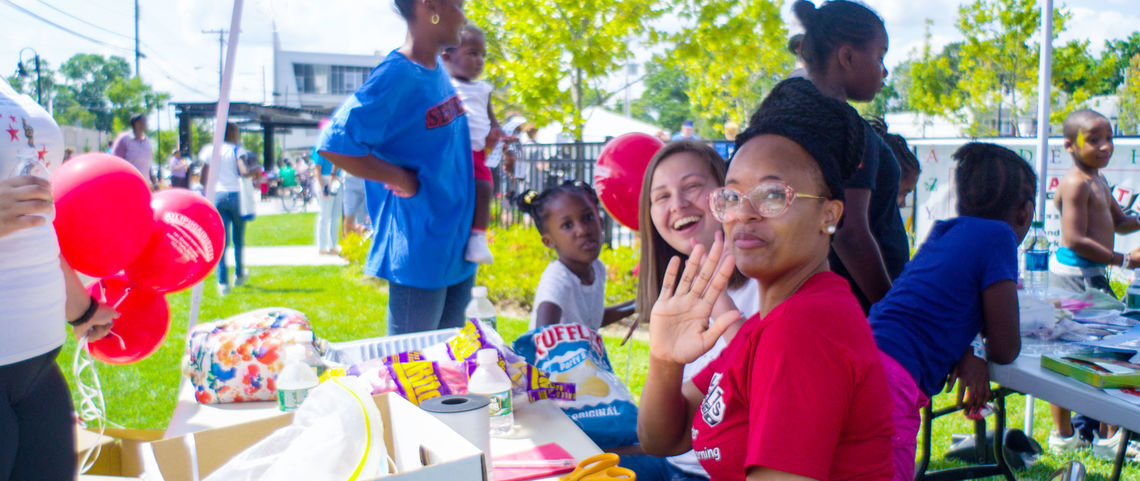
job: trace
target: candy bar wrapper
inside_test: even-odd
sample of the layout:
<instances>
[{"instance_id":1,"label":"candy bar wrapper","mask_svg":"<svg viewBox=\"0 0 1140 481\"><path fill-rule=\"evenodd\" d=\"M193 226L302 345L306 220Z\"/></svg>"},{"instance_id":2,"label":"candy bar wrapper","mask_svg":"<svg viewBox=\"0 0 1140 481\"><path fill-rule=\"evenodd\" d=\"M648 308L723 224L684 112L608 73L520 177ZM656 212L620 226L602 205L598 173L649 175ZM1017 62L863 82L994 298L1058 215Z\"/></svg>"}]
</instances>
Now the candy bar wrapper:
<instances>
[{"instance_id":1,"label":"candy bar wrapper","mask_svg":"<svg viewBox=\"0 0 1140 481\"><path fill-rule=\"evenodd\" d=\"M512 380L515 395L524 395L533 402L544 399L572 400L576 397L574 384L553 382L545 372L528 363L505 343L497 332L476 319L471 318L456 336L442 343L423 349L422 354L426 360L451 360L470 361L474 364L475 354L479 349L492 348L499 352L500 364Z\"/></svg>"},{"instance_id":2,"label":"candy bar wrapper","mask_svg":"<svg viewBox=\"0 0 1140 481\"><path fill-rule=\"evenodd\" d=\"M417 405L428 399L449 394L466 394L469 371L467 361L438 361L416 360L404 361L400 360L415 358L398 355L383 359L375 359L351 366L347 371L347 375L360 377L371 385L373 394L395 392Z\"/></svg>"}]
</instances>

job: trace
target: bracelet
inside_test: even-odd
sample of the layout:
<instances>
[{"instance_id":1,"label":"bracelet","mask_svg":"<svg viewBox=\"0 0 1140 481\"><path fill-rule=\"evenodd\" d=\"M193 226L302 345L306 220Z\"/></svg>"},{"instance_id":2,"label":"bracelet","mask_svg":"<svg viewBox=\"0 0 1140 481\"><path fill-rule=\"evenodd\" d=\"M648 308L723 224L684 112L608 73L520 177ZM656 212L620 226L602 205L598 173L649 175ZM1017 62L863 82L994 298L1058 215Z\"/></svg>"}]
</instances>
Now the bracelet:
<instances>
[{"instance_id":1,"label":"bracelet","mask_svg":"<svg viewBox=\"0 0 1140 481\"><path fill-rule=\"evenodd\" d=\"M1126 253L1122 255L1123 259L1121 265L1122 268L1126 269L1129 267L1131 259L1130 253Z\"/></svg>"},{"instance_id":2,"label":"bracelet","mask_svg":"<svg viewBox=\"0 0 1140 481\"><path fill-rule=\"evenodd\" d=\"M90 304L84 313L78 318L67 322L73 326L79 326L91 320L99 307L99 303L94 296L89 296Z\"/></svg>"},{"instance_id":3,"label":"bracelet","mask_svg":"<svg viewBox=\"0 0 1140 481\"><path fill-rule=\"evenodd\" d=\"M982 359L983 361L987 361L985 345L982 338L979 334L971 343L972 350L975 357Z\"/></svg>"}]
</instances>

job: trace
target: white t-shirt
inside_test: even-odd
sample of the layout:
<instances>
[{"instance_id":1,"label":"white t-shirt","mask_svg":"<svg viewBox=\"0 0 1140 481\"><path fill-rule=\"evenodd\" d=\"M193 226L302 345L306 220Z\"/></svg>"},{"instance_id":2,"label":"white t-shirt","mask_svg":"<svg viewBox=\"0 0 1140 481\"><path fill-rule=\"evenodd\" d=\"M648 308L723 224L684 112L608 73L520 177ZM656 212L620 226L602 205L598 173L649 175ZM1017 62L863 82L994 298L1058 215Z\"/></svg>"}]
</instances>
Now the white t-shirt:
<instances>
[{"instance_id":1,"label":"white t-shirt","mask_svg":"<svg viewBox=\"0 0 1140 481\"><path fill-rule=\"evenodd\" d=\"M595 330L601 327L605 309L605 266L600 260L596 260L590 265L594 272L594 283L585 286L578 277L560 261L556 260L549 264L543 273L536 288L535 296L529 329L536 328L536 316L538 308L543 302L551 302L562 309L561 323L578 323Z\"/></svg>"},{"instance_id":2,"label":"white t-shirt","mask_svg":"<svg viewBox=\"0 0 1140 481\"><path fill-rule=\"evenodd\" d=\"M470 132L472 151L483 151L486 147L486 138L491 129L491 123L488 113L488 108L493 87L489 83L482 81L468 82L451 77L451 81L465 108Z\"/></svg>"},{"instance_id":3,"label":"white t-shirt","mask_svg":"<svg viewBox=\"0 0 1140 481\"><path fill-rule=\"evenodd\" d=\"M51 351L63 344L67 336L65 306L66 294L63 274L60 265L60 250L50 217L48 222L39 227L21 230L0 238L0 333L0 365L6 365L26 360ZM62 133L48 113L28 96L16 93L7 82L0 82L0 180L18 176L23 159L31 159L38 163L33 173L46 179L62 164L64 145Z\"/></svg>"},{"instance_id":4,"label":"white t-shirt","mask_svg":"<svg viewBox=\"0 0 1140 481\"><path fill-rule=\"evenodd\" d=\"M249 154L245 149L232 143L224 142L222 146L218 161L217 181L216 192L240 192L240 182L241 178L237 166L237 159L244 157Z\"/></svg>"},{"instance_id":5,"label":"white t-shirt","mask_svg":"<svg viewBox=\"0 0 1140 481\"><path fill-rule=\"evenodd\" d=\"M749 278L746 283L736 289L728 289L728 294L745 320L759 312L759 289L758 282L754 279ZM723 337L718 339L714 347L694 361L684 366L683 371L683 382L688 382L720 354L727 345L726 341ZM684 472L707 477L708 475L700 464L696 454L691 450L685 453L667 458L668 462Z\"/></svg>"}]
</instances>

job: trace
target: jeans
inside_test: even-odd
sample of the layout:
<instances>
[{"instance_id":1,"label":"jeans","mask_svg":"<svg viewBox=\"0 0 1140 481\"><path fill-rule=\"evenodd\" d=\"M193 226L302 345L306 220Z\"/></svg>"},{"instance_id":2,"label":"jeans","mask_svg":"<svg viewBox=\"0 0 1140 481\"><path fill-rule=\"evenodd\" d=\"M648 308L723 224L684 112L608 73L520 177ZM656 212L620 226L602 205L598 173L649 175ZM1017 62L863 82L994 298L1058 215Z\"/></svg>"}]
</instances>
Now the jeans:
<instances>
[{"instance_id":1,"label":"jeans","mask_svg":"<svg viewBox=\"0 0 1140 481\"><path fill-rule=\"evenodd\" d=\"M619 465L635 472L637 481L707 481L707 477L697 476L683 471L668 461L667 458L648 455L621 455Z\"/></svg>"},{"instance_id":2,"label":"jeans","mask_svg":"<svg viewBox=\"0 0 1140 481\"><path fill-rule=\"evenodd\" d=\"M55 361L60 347L50 352L27 360L0 367L0 481L17 480L57 480L74 479L76 474L75 427L72 415L73 407L67 385Z\"/></svg>"},{"instance_id":3,"label":"jeans","mask_svg":"<svg viewBox=\"0 0 1140 481\"><path fill-rule=\"evenodd\" d=\"M235 270L235 278L244 276L243 254L245 227L245 222L242 218L240 207L240 194L236 192L217 192L215 202L215 206L221 216L225 229L226 237L221 258L217 268L217 277L220 284L229 285L228 269L225 260L225 252L231 242L234 248Z\"/></svg>"},{"instance_id":4,"label":"jeans","mask_svg":"<svg viewBox=\"0 0 1140 481\"><path fill-rule=\"evenodd\" d=\"M436 289L422 289L389 282L388 335L393 335L426 331L463 326L466 320L465 311L471 297L471 291L474 284L474 275L452 286Z\"/></svg>"},{"instance_id":5,"label":"jeans","mask_svg":"<svg viewBox=\"0 0 1140 481\"><path fill-rule=\"evenodd\" d=\"M319 251L332 251L337 247L340 227L341 227L341 195L339 191L337 194L333 195L319 197L319 211L316 223L316 235Z\"/></svg>"}]
</instances>

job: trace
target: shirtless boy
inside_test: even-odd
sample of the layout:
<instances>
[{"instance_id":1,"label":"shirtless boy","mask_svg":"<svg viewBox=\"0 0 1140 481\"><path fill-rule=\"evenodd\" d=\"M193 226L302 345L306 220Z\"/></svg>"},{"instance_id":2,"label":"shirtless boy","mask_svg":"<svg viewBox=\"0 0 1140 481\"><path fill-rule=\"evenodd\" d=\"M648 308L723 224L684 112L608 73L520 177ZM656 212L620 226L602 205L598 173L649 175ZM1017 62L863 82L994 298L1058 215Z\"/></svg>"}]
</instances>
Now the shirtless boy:
<instances>
[{"instance_id":1,"label":"shirtless boy","mask_svg":"<svg viewBox=\"0 0 1140 481\"><path fill-rule=\"evenodd\" d=\"M1110 188L1100 170L1108 165L1114 149L1112 128L1107 119L1097 112L1088 109L1075 111L1066 118L1063 125L1064 146L1075 162L1061 181L1055 199L1056 206L1061 214L1061 245L1051 266L1052 282L1055 286L1074 292L1097 289L1113 295L1105 266L1112 265L1130 269L1140 267L1140 248L1128 253L1114 252L1114 235L1134 232L1140 229L1137 216L1125 216L1120 206L1112 197ZM1051 408L1056 429L1050 434L1049 445L1054 451L1068 451L1087 445L1094 437L1094 451L1104 450L1110 452L1114 446L1100 446L1110 440L1105 438L1109 426L1099 426L1092 420L1070 419L1070 411L1055 405ZM1080 425L1080 433L1074 433L1074 424Z\"/></svg>"},{"instance_id":2,"label":"shirtless boy","mask_svg":"<svg viewBox=\"0 0 1140 481\"><path fill-rule=\"evenodd\" d=\"M1061 246L1057 252L1054 272L1057 286L1081 293L1088 288L1097 289L1112 294L1105 268L1110 265L1132 269L1140 266L1140 248L1126 254L1113 251L1114 234L1132 233L1140 229L1137 216L1125 216L1120 206L1112 197L1110 188L1099 170L1109 163L1114 149L1112 128L1105 117L1091 110L1079 110L1069 115L1064 122L1064 146L1075 162L1060 182L1055 199L1056 206L1061 215Z\"/></svg>"}]
</instances>

